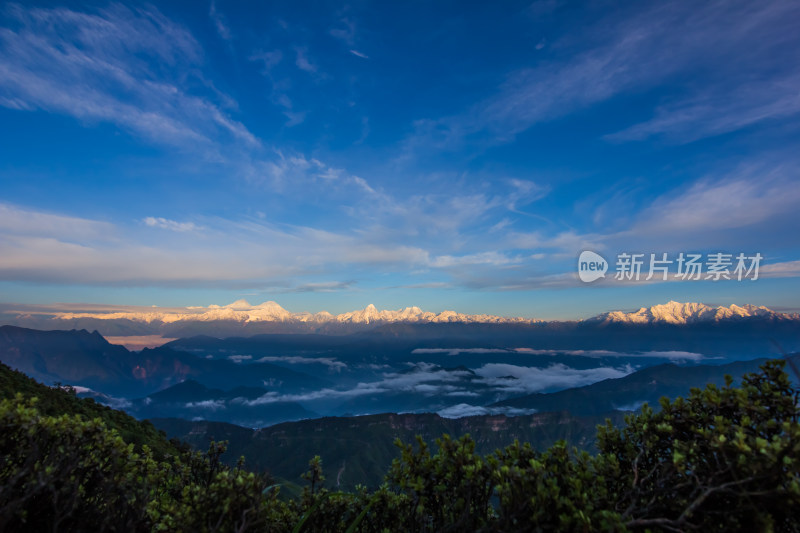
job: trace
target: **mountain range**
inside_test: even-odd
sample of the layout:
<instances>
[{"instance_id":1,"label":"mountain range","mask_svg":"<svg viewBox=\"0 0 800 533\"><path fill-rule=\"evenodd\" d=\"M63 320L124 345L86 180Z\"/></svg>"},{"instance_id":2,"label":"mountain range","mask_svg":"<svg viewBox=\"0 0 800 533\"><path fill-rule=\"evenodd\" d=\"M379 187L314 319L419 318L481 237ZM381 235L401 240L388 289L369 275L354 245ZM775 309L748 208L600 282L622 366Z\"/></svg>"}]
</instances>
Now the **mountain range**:
<instances>
[{"instance_id":1,"label":"mountain range","mask_svg":"<svg viewBox=\"0 0 800 533\"><path fill-rule=\"evenodd\" d=\"M183 321L196 321L205 322L221 320L230 320L244 322L279 322L365 324L400 322L419 322L506 323L528 323L541 322L540 320L519 318L506 318L487 314L471 315L447 311L439 313L427 312L415 306L397 310L378 310L372 303L360 310L334 315L325 311L314 313L291 313L272 300L258 305L252 305L245 300L239 300L224 306L212 305L206 308L198 307L190 307L180 311L127 311L108 313L85 313L64 312L54 315L57 319L68 320L79 318L122 319L148 323L160 322L165 324Z\"/></svg>"},{"instance_id":2,"label":"mountain range","mask_svg":"<svg viewBox=\"0 0 800 533\"><path fill-rule=\"evenodd\" d=\"M49 310L14 310L8 306L0 315L0 323L38 329L76 329L99 330L103 335L124 337L129 336L157 335L174 338L202 335L227 336L266 333L302 333L347 334L389 325L461 324L468 325L524 325L595 324L694 324L744 320L754 318L773 321L800 321L800 314L775 311L763 306L748 305L712 306L699 303L679 303L674 301L630 312L610 311L584 320L568 321L547 321L534 318L510 317L482 314L466 314L449 311L435 313L423 310L416 306L397 310L379 310L371 304L361 310L334 315L325 311L314 313L292 313L273 301L252 305L244 299L224 306L192 307L168 309L156 308L118 308L103 310L98 309L75 311Z\"/></svg>"},{"instance_id":3,"label":"mountain range","mask_svg":"<svg viewBox=\"0 0 800 533\"><path fill-rule=\"evenodd\" d=\"M671 301L667 303L646 308L643 307L634 312L627 313L620 311L613 311L601 314L586 320L590 322L641 324L664 323L669 324L685 324L701 322L714 322L752 318L765 318L777 320L800 320L800 315L777 312L763 306L748 305L738 306L734 304L728 307L722 306L714 307L699 303L682 303Z\"/></svg>"}]
</instances>

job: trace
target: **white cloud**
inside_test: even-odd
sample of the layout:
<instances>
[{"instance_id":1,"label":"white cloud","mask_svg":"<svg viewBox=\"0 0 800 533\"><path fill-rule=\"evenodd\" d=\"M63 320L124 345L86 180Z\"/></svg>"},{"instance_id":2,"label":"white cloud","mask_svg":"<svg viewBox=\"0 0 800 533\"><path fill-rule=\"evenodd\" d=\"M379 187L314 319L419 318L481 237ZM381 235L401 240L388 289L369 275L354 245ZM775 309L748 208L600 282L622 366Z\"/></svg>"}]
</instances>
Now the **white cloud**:
<instances>
[{"instance_id":1,"label":"white cloud","mask_svg":"<svg viewBox=\"0 0 800 533\"><path fill-rule=\"evenodd\" d=\"M460 418L470 416L478 416L490 414L490 411L486 407L474 406L468 404L462 403L438 411L439 416L446 418Z\"/></svg>"},{"instance_id":2,"label":"white cloud","mask_svg":"<svg viewBox=\"0 0 800 533\"><path fill-rule=\"evenodd\" d=\"M510 349L496 348L419 348L412 350L411 354L445 354L449 355L470 354L510 354L514 353L532 355L542 355L549 356L566 355L596 358L606 357L647 358L659 358L682 361L687 360L697 361L705 358L704 354L682 351L667 351L621 352L606 350L564 350L538 349L523 347Z\"/></svg>"},{"instance_id":3,"label":"white cloud","mask_svg":"<svg viewBox=\"0 0 800 533\"><path fill-rule=\"evenodd\" d=\"M368 395L384 394L394 392L401 392L434 395L458 390L458 381L471 376L471 372L460 370L452 370L440 369L429 363L417 363L412 365L409 372L395 372L385 373L382 380L368 383L359 383L353 388L343 390L329 389L324 389L308 393L300 394L279 395L272 391L259 398L248 402L253 405L285 401L303 402L323 399L336 400Z\"/></svg>"},{"instance_id":4,"label":"white cloud","mask_svg":"<svg viewBox=\"0 0 800 533\"><path fill-rule=\"evenodd\" d=\"M630 403L617 406L615 406L615 410L626 411L635 411L639 410L646 401L647 400L641 400L635 401Z\"/></svg>"},{"instance_id":5,"label":"white cloud","mask_svg":"<svg viewBox=\"0 0 800 533\"><path fill-rule=\"evenodd\" d=\"M537 368L506 364L489 363L475 370L445 369L429 363L416 363L406 372L386 372L381 380L367 383L363 382L349 389L324 389L307 393L282 395L272 391L259 398L245 402L251 405L267 404L285 401L306 402L325 400L331 401L344 400L362 396L372 396L395 393L418 394L432 397L447 398L491 397L496 399L517 395L543 391L550 391L585 385L606 379L624 377L635 370L628 365L617 368L603 367L587 369L575 369L562 364L554 364L544 368ZM447 411L448 416L454 416L458 409L454 407L452 412ZM512 414L522 414L533 411L517 411Z\"/></svg>"},{"instance_id":6,"label":"white cloud","mask_svg":"<svg viewBox=\"0 0 800 533\"><path fill-rule=\"evenodd\" d=\"M786 277L800 277L800 260L796 261L791 261L768 264L760 267L759 273L759 277L773 278Z\"/></svg>"},{"instance_id":7,"label":"white cloud","mask_svg":"<svg viewBox=\"0 0 800 533\"><path fill-rule=\"evenodd\" d=\"M179 222L159 217L146 217L143 221L147 226L170 230L179 232L194 231L200 228L195 224L191 222Z\"/></svg>"},{"instance_id":8,"label":"white cloud","mask_svg":"<svg viewBox=\"0 0 800 533\"><path fill-rule=\"evenodd\" d=\"M481 264L497 266L502 265L506 265L520 262L521 258L510 258L501 253L493 251L484 252L456 257L457 256L444 255L433 258L430 264L432 267L441 268L468 265L477 265Z\"/></svg>"},{"instance_id":9,"label":"white cloud","mask_svg":"<svg viewBox=\"0 0 800 533\"><path fill-rule=\"evenodd\" d=\"M203 400L205 401L191 402L186 403L185 407L188 409L201 409L213 411L217 411L226 408L225 402L221 400Z\"/></svg>"},{"instance_id":10,"label":"white cloud","mask_svg":"<svg viewBox=\"0 0 800 533\"><path fill-rule=\"evenodd\" d=\"M46 213L0 204L0 246L5 251L0 256L0 278L5 280L138 286L169 283L184 286L217 286L262 287L272 281L280 281L325 270L383 265L387 268L403 269L428 263L429 257L424 250L387 243L369 243L355 236L304 227L277 227L254 220L231 221L222 219L205 219L204 232L187 231L200 228L166 219L153 219L149 226L176 230L174 236L166 235L155 244L148 244L152 239L129 228L119 227L108 223ZM338 285L316 285L307 290L335 289Z\"/></svg>"},{"instance_id":11,"label":"white cloud","mask_svg":"<svg viewBox=\"0 0 800 533\"><path fill-rule=\"evenodd\" d=\"M684 191L680 190L658 199L641 212L634 231L649 236L666 233L678 233L682 235L691 232L725 229L736 229L754 225L778 216L796 212L796 207L800 201L800 187L794 169L772 169L760 167L742 170L733 175L720 179L701 179Z\"/></svg>"}]
</instances>

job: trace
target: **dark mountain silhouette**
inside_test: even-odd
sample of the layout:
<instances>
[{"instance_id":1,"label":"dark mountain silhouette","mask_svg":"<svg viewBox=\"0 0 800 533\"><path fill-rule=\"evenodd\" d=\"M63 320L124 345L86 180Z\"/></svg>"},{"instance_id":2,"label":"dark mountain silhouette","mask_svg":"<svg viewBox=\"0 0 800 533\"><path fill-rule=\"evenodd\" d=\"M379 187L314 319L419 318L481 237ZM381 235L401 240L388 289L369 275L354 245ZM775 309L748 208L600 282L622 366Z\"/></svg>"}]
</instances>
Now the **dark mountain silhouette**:
<instances>
[{"instance_id":1,"label":"dark mountain silhouette","mask_svg":"<svg viewBox=\"0 0 800 533\"><path fill-rule=\"evenodd\" d=\"M128 350L123 347L109 344L98 332L89 333L85 330L57 331L42 331L3 325L0 329L0 358L4 363L25 373L32 378L45 382L61 381L76 384L84 382L96 384L101 383L117 384L131 378L130 357Z\"/></svg>"},{"instance_id":2,"label":"dark mountain silhouette","mask_svg":"<svg viewBox=\"0 0 800 533\"><path fill-rule=\"evenodd\" d=\"M325 380L269 363L252 364L245 367L231 361L207 359L196 355L163 347L132 352L121 346L111 345L98 332L90 333L84 330L58 331L42 331L3 325L0 329L0 361L44 383L62 382L85 387L114 396L139 396L153 392L190 378L198 379L212 387L230 388L238 386L260 386L284 392L308 390L326 385Z\"/></svg>"}]
</instances>

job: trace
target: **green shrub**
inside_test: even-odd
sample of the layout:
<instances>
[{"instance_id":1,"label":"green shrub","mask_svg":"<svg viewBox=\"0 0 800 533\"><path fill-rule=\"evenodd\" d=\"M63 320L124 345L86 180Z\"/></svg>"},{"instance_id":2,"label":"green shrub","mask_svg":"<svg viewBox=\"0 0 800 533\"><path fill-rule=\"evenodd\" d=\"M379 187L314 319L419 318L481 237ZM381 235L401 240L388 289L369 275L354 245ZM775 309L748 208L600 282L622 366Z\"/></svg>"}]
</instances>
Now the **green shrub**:
<instances>
[{"instance_id":1,"label":"green shrub","mask_svg":"<svg viewBox=\"0 0 800 533\"><path fill-rule=\"evenodd\" d=\"M17 397L14 401L4 400L0 403L0 478L0 531L149 531L151 524L147 513L153 487L160 483L158 467L147 447L137 454L132 444L127 444L113 431L109 431L99 419L86 420L77 415L41 416L35 407L35 402Z\"/></svg>"}]
</instances>

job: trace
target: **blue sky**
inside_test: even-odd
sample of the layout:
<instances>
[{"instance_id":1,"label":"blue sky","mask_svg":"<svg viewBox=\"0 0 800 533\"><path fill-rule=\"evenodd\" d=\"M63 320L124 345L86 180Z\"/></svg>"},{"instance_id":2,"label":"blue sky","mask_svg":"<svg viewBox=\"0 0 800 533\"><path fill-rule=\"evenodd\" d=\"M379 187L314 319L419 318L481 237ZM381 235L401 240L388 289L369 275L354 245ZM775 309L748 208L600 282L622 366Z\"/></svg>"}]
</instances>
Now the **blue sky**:
<instances>
[{"instance_id":1,"label":"blue sky","mask_svg":"<svg viewBox=\"0 0 800 533\"><path fill-rule=\"evenodd\" d=\"M754 303L781 309L800 308L800 234L798 228L800 137L800 5L796 2L552 2L270 2L257 7L244 2L96 3L4 3L0 16L0 301L24 303L84 302L168 306L224 304L242 297L254 302L274 299L291 311L347 311L373 303L381 309L417 305L426 309L548 318L578 317L676 300L717 304ZM577 255L588 248L613 261L619 253L759 253L764 256L758 281L622 282L609 277L587 286L576 278Z\"/></svg>"}]
</instances>

